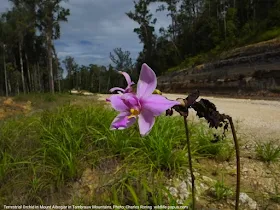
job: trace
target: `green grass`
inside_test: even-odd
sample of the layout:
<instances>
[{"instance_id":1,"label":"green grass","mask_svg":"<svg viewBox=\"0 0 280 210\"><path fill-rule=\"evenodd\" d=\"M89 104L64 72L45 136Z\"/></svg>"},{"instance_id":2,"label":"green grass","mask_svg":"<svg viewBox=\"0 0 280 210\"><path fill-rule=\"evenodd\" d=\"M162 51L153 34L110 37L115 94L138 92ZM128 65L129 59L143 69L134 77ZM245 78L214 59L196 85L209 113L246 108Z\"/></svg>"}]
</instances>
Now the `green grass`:
<instances>
[{"instance_id":1,"label":"green grass","mask_svg":"<svg viewBox=\"0 0 280 210\"><path fill-rule=\"evenodd\" d=\"M215 199L220 200L225 199L233 195L233 193L231 189L225 185L223 178L222 179L220 182L219 180L214 184L213 189L213 194Z\"/></svg>"},{"instance_id":2,"label":"green grass","mask_svg":"<svg viewBox=\"0 0 280 210\"><path fill-rule=\"evenodd\" d=\"M166 194L168 191L162 183L162 179L164 178L162 174L161 175L157 174L158 175L153 176L146 174L135 174L133 175L131 174L126 176L118 183L114 185L112 189L113 199L113 205L121 205L125 203L129 205L160 205L164 204L169 205L176 204L175 198L168 194L169 198L167 202Z\"/></svg>"},{"instance_id":3,"label":"green grass","mask_svg":"<svg viewBox=\"0 0 280 210\"><path fill-rule=\"evenodd\" d=\"M229 161L233 156L234 152L234 148L231 138L230 140L230 135L228 135L224 138L222 138L222 130L218 129L219 130L213 129L206 129L207 124L202 121L201 122L201 123L194 125L190 128L190 133L191 133L190 137L192 142L192 150L195 155L203 157L207 157L214 158L219 161Z\"/></svg>"},{"instance_id":4,"label":"green grass","mask_svg":"<svg viewBox=\"0 0 280 210\"><path fill-rule=\"evenodd\" d=\"M81 104L86 104L91 103L96 100L96 96L87 96L71 95L68 93L58 93L54 94L48 93L31 93L27 94L21 94L14 97L13 100L16 102L24 102L31 101L32 107L32 108L37 109L43 109L43 110L55 107L58 107L63 105L72 103L78 101L82 101L83 103Z\"/></svg>"},{"instance_id":5,"label":"green grass","mask_svg":"<svg viewBox=\"0 0 280 210\"><path fill-rule=\"evenodd\" d=\"M60 94L42 93L30 93L28 94L22 94L18 95L13 98L16 101L25 101L29 100L34 102L44 102L42 103L49 102L53 102L59 100L57 99L61 100L61 97L70 95L68 94Z\"/></svg>"},{"instance_id":6,"label":"green grass","mask_svg":"<svg viewBox=\"0 0 280 210\"><path fill-rule=\"evenodd\" d=\"M29 95L28 97L42 107L41 103L54 103L63 104L60 100L64 101L64 105L25 117L6 120L1 124L0 131L0 204L40 204L67 203L72 192L72 187L82 176L86 168L95 168L106 181L97 183L96 194L100 196L93 196L88 199L74 196L71 204L105 204L112 203L116 205L120 204L145 205L176 204L176 200L167 192L165 184L170 176L186 175L188 163L186 140L182 117L158 117L150 134L144 138L140 137L137 124L128 129L119 131L113 131L109 129L111 123L117 113L111 109L107 109L101 104L96 103L80 105L68 105L69 96L62 95L33 96ZM189 124L194 158L209 157L225 160L231 157L232 146L227 139L217 143L212 143L213 135L218 131L208 129L206 123ZM111 170L106 162L116 160ZM20 96L14 100L27 100L26 96ZM112 173L106 177L103 173L108 169Z\"/></svg>"},{"instance_id":7,"label":"green grass","mask_svg":"<svg viewBox=\"0 0 280 210\"><path fill-rule=\"evenodd\" d=\"M278 160L279 160L280 156L280 146L276 145L273 141L268 141L270 142L260 143L257 144L255 149L257 157L258 158L263 161L266 162L274 162Z\"/></svg>"}]
</instances>

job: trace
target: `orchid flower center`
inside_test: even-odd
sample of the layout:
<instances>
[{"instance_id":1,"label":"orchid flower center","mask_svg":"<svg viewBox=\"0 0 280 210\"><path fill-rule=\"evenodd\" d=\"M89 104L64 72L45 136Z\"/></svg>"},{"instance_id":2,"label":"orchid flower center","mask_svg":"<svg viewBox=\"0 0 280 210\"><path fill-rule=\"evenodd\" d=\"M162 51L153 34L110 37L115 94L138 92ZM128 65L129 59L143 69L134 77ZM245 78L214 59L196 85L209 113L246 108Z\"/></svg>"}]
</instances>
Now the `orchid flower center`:
<instances>
[{"instance_id":1,"label":"orchid flower center","mask_svg":"<svg viewBox=\"0 0 280 210\"><path fill-rule=\"evenodd\" d=\"M134 108L130 109L130 111L131 115L127 117L130 118L135 117L140 114L140 111L137 109L132 109Z\"/></svg>"}]
</instances>

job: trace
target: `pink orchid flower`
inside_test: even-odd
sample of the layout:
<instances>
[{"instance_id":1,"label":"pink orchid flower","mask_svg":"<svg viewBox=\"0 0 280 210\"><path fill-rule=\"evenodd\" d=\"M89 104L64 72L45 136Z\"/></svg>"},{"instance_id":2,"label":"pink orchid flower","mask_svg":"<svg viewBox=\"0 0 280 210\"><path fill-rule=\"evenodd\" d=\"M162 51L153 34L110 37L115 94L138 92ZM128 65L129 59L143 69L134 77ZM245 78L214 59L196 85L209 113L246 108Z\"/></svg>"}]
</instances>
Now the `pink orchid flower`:
<instances>
[{"instance_id":1,"label":"pink orchid flower","mask_svg":"<svg viewBox=\"0 0 280 210\"><path fill-rule=\"evenodd\" d=\"M135 123L138 117L138 123L141 136L147 135L151 130L155 122L155 117L159 115L175 105L179 105L179 102L169 100L162 96L153 93L157 85L156 75L152 69L148 65L144 63L142 66L137 87L137 93L128 92L123 94L116 94L111 96L107 101L109 101L114 109L120 112L117 116L113 121L111 125L111 130L120 129L124 129L129 127ZM130 78L126 77L129 85Z\"/></svg>"},{"instance_id":2,"label":"pink orchid flower","mask_svg":"<svg viewBox=\"0 0 280 210\"><path fill-rule=\"evenodd\" d=\"M132 85L135 84L132 80L131 82L131 79L129 75L125 72L120 71L118 72L124 75L122 76L124 76L126 80L128 85L125 89L118 87L111 88L109 91L112 92L117 91L119 93L127 93L132 92Z\"/></svg>"}]
</instances>

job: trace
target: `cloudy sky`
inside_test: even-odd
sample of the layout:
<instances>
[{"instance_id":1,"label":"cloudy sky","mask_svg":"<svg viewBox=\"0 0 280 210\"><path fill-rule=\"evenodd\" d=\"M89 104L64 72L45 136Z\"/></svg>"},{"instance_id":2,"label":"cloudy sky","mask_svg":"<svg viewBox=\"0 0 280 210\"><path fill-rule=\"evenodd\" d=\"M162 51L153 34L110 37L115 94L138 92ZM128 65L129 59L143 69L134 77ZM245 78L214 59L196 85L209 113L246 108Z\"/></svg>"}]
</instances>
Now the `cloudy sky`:
<instances>
[{"instance_id":1,"label":"cloudy sky","mask_svg":"<svg viewBox=\"0 0 280 210\"><path fill-rule=\"evenodd\" d=\"M111 62L109 58L109 53L113 51L114 48L120 47L131 52L131 57L135 60L142 49L142 44L140 44L137 36L133 31L134 27L138 27L138 24L128 18L125 13L131 10L133 10L134 6L133 0L70 0L67 2L62 4L65 8L69 8L71 13L66 23L61 23L61 35L60 39L55 41L55 45L59 58L62 59L66 56L73 56L78 64L87 65L91 63L107 66ZM158 19L156 26L157 32L160 27L164 27L168 26L170 21L165 12L157 12L155 17ZM8 0L0 0L0 12L4 12L11 6ZM155 12L159 4L152 4L150 7L150 11Z\"/></svg>"}]
</instances>

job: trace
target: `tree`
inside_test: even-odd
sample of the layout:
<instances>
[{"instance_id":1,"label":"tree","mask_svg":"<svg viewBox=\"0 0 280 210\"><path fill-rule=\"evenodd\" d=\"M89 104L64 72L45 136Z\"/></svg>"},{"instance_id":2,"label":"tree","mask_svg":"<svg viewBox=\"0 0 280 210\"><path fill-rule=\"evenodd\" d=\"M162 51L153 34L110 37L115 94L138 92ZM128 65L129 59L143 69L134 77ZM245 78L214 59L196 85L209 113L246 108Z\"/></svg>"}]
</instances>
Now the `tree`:
<instances>
[{"instance_id":1,"label":"tree","mask_svg":"<svg viewBox=\"0 0 280 210\"><path fill-rule=\"evenodd\" d=\"M53 46L53 39L56 39L60 37L60 27L59 22L62 21L67 21L67 16L70 15L70 10L64 8L60 6L60 3L64 0L41 0L39 3L39 10L38 12L40 24L38 25L43 34L46 38L46 42L48 55L48 59L49 79L49 87L51 92L54 93L54 87L53 66L52 50Z\"/></svg>"},{"instance_id":2,"label":"tree","mask_svg":"<svg viewBox=\"0 0 280 210\"><path fill-rule=\"evenodd\" d=\"M66 77L68 81L68 87L71 89L75 88L78 89L77 85L77 76L78 66L75 61L73 57L69 56L68 56L61 62L63 63L65 67L67 72L67 76Z\"/></svg>"},{"instance_id":3,"label":"tree","mask_svg":"<svg viewBox=\"0 0 280 210\"><path fill-rule=\"evenodd\" d=\"M53 64L54 62L53 66L55 66L54 71L54 81L58 82L57 83L59 93L60 91L61 93L61 81L63 78L63 67L62 69L61 64L58 57L54 46L52 46L54 57Z\"/></svg>"},{"instance_id":4,"label":"tree","mask_svg":"<svg viewBox=\"0 0 280 210\"><path fill-rule=\"evenodd\" d=\"M168 33L171 38L171 39L174 43L175 44L178 32L178 27L177 20L178 12L177 8L180 2L180 0L161 0L161 2L163 2L167 4L167 8L166 8L164 4L160 6L159 7L156 11L163 11L167 9L167 10L170 12L166 15L171 17L171 23L168 27Z\"/></svg>"},{"instance_id":5,"label":"tree","mask_svg":"<svg viewBox=\"0 0 280 210\"><path fill-rule=\"evenodd\" d=\"M7 12L4 16L8 25L7 29L6 27L7 34L9 34L9 42L12 43L17 43L18 47L21 74L22 86L24 94L26 93L25 78L24 74L23 59L23 43L25 35L27 34L29 30L33 30L32 29L30 22L30 17L27 10L26 9L22 4L17 4L12 10Z\"/></svg>"},{"instance_id":6,"label":"tree","mask_svg":"<svg viewBox=\"0 0 280 210\"><path fill-rule=\"evenodd\" d=\"M69 15L69 10L62 8L59 3L63 0L9 0L12 4L12 8L0 16L0 56L1 70L3 65L3 71L0 72L0 80L5 80L5 86L0 86L0 92L5 89L5 92L10 94L22 92L27 93L31 91L43 91L48 89L54 92L54 86L49 82L55 80L59 90L63 71L61 67L51 40L59 38L60 32L59 21L67 21L66 16ZM40 29L41 34L40 35L36 29ZM53 79L47 79L48 76ZM18 76L20 73L20 81Z\"/></svg>"},{"instance_id":7,"label":"tree","mask_svg":"<svg viewBox=\"0 0 280 210\"><path fill-rule=\"evenodd\" d=\"M155 2L151 0L140 0L137 2L134 1L134 10L133 12L131 11L125 14L128 16L128 17L139 24L139 28L134 28L134 32L137 33L140 40L140 43L143 43L143 49L142 56L137 60L141 63L145 62L149 64L152 68L154 67L153 56L155 52L155 48L156 40L155 30L154 26L157 20L155 17L153 20L152 16L153 16L150 12L148 8L149 4L153 2ZM138 71L140 71L139 64L138 62Z\"/></svg>"},{"instance_id":8,"label":"tree","mask_svg":"<svg viewBox=\"0 0 280 210\"><path fill-rule=\"evenodd\" d=\"M115 48L113 51L113 53L110 52L110 58L115 65L115 68L120 71L126 71L127 73L129 70L131 74L131 72L133 67L132 60L130 57L130 52L128 51L124 51L120 48Z\"/></svg>"},{"instance_id":9,"label":"tree","mask_svg":"<svg viewBox=\"0 0 280 210\"><path fill-rule=\"evenodd\" d=\"M6 46L4 42L5 41L1 41L3 42L0 42L0 45L3 51L3 55L2 53L3 59L3 66L4 72L5 88L5 92L7 98L9 94L8 91L8 84L6 65L6 55L5 57L6 51ZM1 40L5 40L4 39L6 35L5 34L5 23L1 18L0 21L0 40Z\"/></svg>"},{"instance_id":10,"label":"tree","mask_svg":"<svg viewBox=\"0 0 280 210\"><path fill-rule=\"evenodd\" d=\"M81 86L81 89L84 90L89 90L90 88L90 84L91 80L90 76L89 67L84 65L83 65L79 67L80 76L80 80L79 82Z\"/></svg>"},{"instance_id":11,"label":"tree","mask_svg":"<svg viewBox=\"0 0 280 210\"><path fill-rule=\"evenodd\" d=\"M6 96L7 98L9 94L8 87L8 80L7 75L6 62L6 58L5 54L6 48L5 44L2 44L3 54L3 64L4 74L5 86L5 90Z\"/></svg>"}]
</instances>

